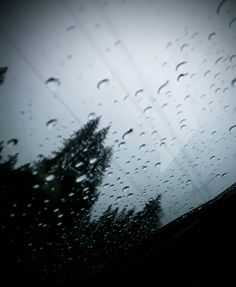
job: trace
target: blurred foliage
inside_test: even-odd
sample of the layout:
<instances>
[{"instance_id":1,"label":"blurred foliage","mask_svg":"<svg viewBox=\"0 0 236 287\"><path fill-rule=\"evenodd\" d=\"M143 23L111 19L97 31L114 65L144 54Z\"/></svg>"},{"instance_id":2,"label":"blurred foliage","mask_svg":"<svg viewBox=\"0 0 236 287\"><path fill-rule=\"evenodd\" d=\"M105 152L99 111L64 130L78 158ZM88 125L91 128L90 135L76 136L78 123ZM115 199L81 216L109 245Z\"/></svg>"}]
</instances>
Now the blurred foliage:
<instances>
[{"instance_id":1,"label":"blurred foliage","mask_svg":"<svg viewBox=\"0 0 236 287\"><path fill-rule=\"evenodd\" d=\"M51 280L55 283L65 284L69 281L87 277L98 273L101 268L115 261L140 245L146 239L156 232L160 225L160 196L149 201L142 211L137 212L124 209L120 211L109 206L102 216L96 220L91 220L92 209L99 196L98 187L102 182L103 176L112 155L112 149L104 144L109 128L98 129L100 119L97 118L88 122L69 139L65 140L61 149L48 158L42 157L36 162L16 168L17 155L10 156L5 161L1 155L5 144L0 143L0 159L1 221L1 226L3 237L4 260L9 261L10 266L29 273L43 280Z\"/></svg>"}]
</instances>

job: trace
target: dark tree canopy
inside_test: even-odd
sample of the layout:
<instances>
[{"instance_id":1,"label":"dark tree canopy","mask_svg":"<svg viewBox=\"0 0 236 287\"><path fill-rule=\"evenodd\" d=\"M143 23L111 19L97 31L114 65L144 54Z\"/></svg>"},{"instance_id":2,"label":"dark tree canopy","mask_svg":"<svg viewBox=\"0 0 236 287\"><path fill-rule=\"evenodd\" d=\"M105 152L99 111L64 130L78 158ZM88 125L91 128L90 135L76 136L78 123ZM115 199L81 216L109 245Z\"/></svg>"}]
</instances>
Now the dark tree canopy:
<instances>
[{"instance_id":1,"label":"dark tree canopy","mask_svg":"<svg viewBox=\"0 0 236 287\"><path fill-rule=\"evenodd\" d=\"M99 118L91 120L64 142L63 147L49 158L43 157L32 165L27 164L16 169L17 155L10 156L6 161L2 159L1 154L4 144L0 143L0 178L2 222L4 257L11 267L29 272L41 280L51 280L65 285L69 280L90 276L97 273L101 267L112 262L125 255L140 244L158 229L160 225L160 196L148 202L142 211L137 212L124 209L120 211L109 206L102 216L95 221L91 219L92 209L99 195L98 187L102 182L104 172L112 155L112 149L104 144L109 128L98 129Z\"/></svg>"}]
</instances>

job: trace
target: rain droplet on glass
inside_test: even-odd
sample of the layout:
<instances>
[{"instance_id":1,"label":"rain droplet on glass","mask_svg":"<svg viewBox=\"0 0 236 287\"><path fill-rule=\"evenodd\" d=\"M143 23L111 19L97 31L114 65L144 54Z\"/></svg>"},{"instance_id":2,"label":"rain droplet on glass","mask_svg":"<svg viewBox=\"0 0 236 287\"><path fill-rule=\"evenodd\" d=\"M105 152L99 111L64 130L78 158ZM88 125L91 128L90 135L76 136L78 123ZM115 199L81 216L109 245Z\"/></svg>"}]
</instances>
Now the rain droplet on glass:
<instances>
[{"instance_id":1,"label":"rain droplet on glass","mask_svg":"<svg viewBox=\"0 0 236 287\"><path fill-rule=\"evenodd\" d=\"M129 135L133 132L133 129L132 128L130 129L126 132L123 134L122 139L125 140L126 140Z\"/></svg>"},{"instance_id":2,"label":"rain droplet on glass","mask_svg":"<svg viewBox=\"0 0 236 287\"><path fill-rule=\"evenodd\" d=\"M76 178L76 182L79 183L86 180L87 178L88 177L84 174L85 175L82 175Z\"/></svg>"},{"instance_id":3,"label":"rain droplet on glass","mask_svg":"<svg viewBox=\"0 0 236 287\"><path fill-rule=\"evenodd\" d=\"M236 125L232 125L229 129L229 132L232 132L236 131Z\"/></svg>"},{"instance_id":4,"label":"rain droplet on glass","mask_svg":"<svg viewBox=\"0 0 236 287\"><path fill-rule=\"evenodd\" d=\"M47 79L45 83L49 90L52 91L56 91L56 90L61 83L59 79L57 78L52 77L48 79Z\"/></svg>"},{"instance_id":5,"label":"rain droplet on glass","mask_svg":"<svg viewBox=\"0 0 236 287\"><path fill-rule=\"evenodd\" d=\"M236 88L236 78L234 78L231 82L231 86L235 88Z\"/></svg>"},{"instance_id":6,"label":"rain droplet on glass","mask_svg":"<svg viewBox=\"0 0 236 287\"><path fill-rule=\"evenodd\" d=\"M49 119L51 120L47 121L46 126L48 129L52 129L56 127L58 120L56 119Z\"/></svg>"},{"instance_id":7,"label":"rain droplet on glass","mask_svg":"<svg viewBox=\"0 0 236 287\"><path fill-rule=\"evenodd\" d=\"M126 192L130 187L131 186L125 186L124 188L123 186L122 192Z\"/></svg>"},{"instance_id":8,"label":"rain droplet on glass","mask_svg":"<svg viewBox=\"0 0 236 287\"><path fill-rule=\"evenodd\" d=\"M88 121L92 120L96 118L96 114L94 112L90 112L92 113L89 113L88 117Z\"/></svg>"},{"instance_id":9,"label":"rain droplet on glass","mask_svg":"<svg viewBox=\"0 0 236 287\"><path fill-rule=\"evenodd\" d=\"M149 113L147 112L152 109L152 106L149 106L147 107L143 110L144 115L145 114Z\"/></svg>"},{"instance_id":10,"label":"rain droplet on glass","mask_svg":"<svg viewBox=\"0 0 236 287\"><path fill-rule=\"evenodd\" d=\"M47 176L46 179L47 182L53 181L55 179L55 175L51 174Z\"/></svg>"},{"instance_id":11,"label":"rain droplet on glass","mask_svg":"<svg viewBox=\"0 0 236 287\"><path fill-rule=\"evenodd\" d=\"M18 144L18 140L15 138L13 138L7 141L7 145L10 147L16 146Z\"/></svg>"},{"instance_id":12,"label":"rain droplet on glass","mask_svg":"<svg viewBox=\"0 0 236 287\"><path fill-rule=\"evenodd\" d=\"M99 89L99 90L103 88L108 86L109 84L109 79L107 78L105 78L101 80L97 83L97 89Z\"/></svg>"}]
</instances>

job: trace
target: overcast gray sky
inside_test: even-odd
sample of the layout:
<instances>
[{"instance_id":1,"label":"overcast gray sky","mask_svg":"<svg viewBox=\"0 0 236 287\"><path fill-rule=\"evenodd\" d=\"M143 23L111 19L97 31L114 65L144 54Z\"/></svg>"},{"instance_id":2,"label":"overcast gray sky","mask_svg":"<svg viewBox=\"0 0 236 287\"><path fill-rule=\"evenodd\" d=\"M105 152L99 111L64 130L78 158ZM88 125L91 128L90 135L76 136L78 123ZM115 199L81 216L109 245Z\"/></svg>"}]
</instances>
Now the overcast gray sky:
<instances>
[{"instance_id":1,"label":"overcast gray sky","mask_svg":"<svg viewBox=\"0 0 236 287\"><path fill-rule=\"evenodd\" d=\"M83 125L89 118L102 115L101 127L111 125L107 144L114 146L114 153L111 165L100 189L102 194L95 208L98 214L109 204L141 208L146 201L161 192L164 212L163 223L168 222L212 198L236 181L236 172L236 116L236 66L236 11L234 1L173 0L147 1L131 0L85 1L73 0L11 1L3 1L0 11L0 66L9 66L5 83L0 88L0 139L6 141L16 137L19 141L16 146L6 146L5 153L19 152L19 164L34 160L39 153L48 154L60 146L60 137L66 138ZM125 135L131 128L132 132Z\"/></svg>"}]
</instances>

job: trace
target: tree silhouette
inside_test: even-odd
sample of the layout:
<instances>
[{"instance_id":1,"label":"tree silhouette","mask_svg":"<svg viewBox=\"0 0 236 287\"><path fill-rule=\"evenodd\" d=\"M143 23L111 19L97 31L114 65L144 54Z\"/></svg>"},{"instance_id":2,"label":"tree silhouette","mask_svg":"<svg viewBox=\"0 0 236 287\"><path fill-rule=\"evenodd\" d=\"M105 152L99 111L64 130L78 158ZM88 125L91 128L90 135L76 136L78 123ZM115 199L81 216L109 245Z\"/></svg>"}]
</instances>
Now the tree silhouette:
<instances>
[{"instance_id":1,"label":"tree silhouette","mask_svg":"<svg viewBox=\"0 0 236 287\"><path fill-rule=\"evenodd\" d=\"M1 154L4 144L0 143L0 177L2 221L1 225L3 232L5 261L9 261L10 269L25 271L39 279L65 284L73 279L78 280L98 273L101 268L123 256L136 247L158 229L160 225L160 196L148 202L142 211L112 209L111 205L98 220L91 220L92 209L99 195L98 186L102 183L102 179L112 154L112 150L104 144L109 128L98 129L100 118L90 121L68 139L64 141L63 147L49 158L43 157L36 162L16 168L17 155L10 156L6 161L2 159Z\"/></svg>"}]
</instances>

